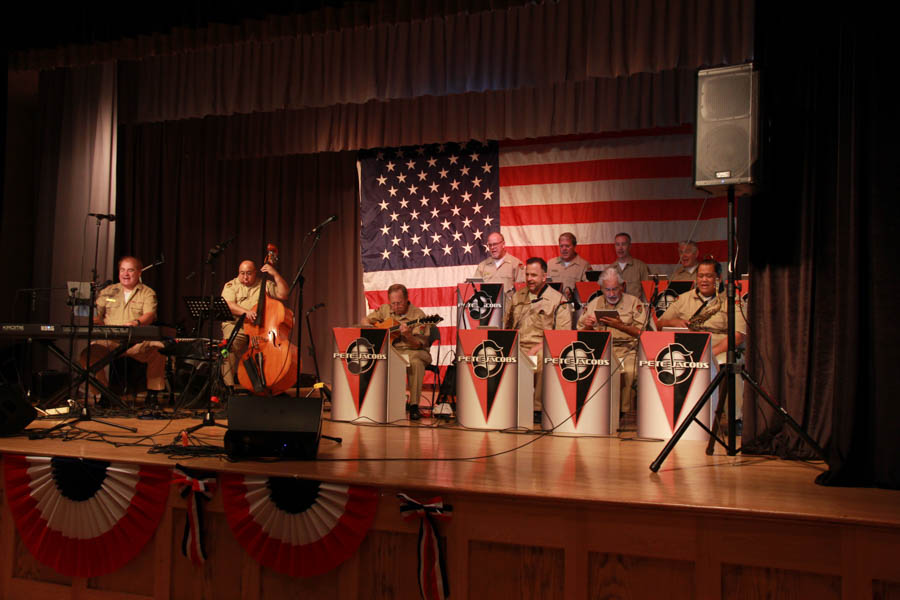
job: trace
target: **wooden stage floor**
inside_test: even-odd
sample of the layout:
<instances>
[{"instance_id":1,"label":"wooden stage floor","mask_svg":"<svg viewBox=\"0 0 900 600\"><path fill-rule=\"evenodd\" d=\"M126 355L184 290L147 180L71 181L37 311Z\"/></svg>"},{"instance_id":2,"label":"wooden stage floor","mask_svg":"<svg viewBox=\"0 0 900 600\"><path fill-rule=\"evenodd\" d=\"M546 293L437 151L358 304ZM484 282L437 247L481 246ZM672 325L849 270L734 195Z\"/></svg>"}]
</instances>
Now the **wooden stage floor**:
<instances>
[{"instance_id":1,"label":"wooden stage floor","mask_svg":"<svg viewBox=\"0 0 900 600\"><path fill-rule=\"evenodd\" d=\"M96 423L81 424L82 429L102 432L106 441L124 444L140 441L143 446L119 446L88 440L0 438L0 453L71 456L158 465L182 464L200 469L304 478L380 487L382 503L373 535L392 548L414 543L414 529L397 519L394 493L401 490L424 498L439 495L456 506L454 518L446 527L450 571L458 581L453 598L483 597L483 585L521 596L523 589L546 590L534 597L586 598L607 595L610 584L626 590L629 597L654 597L652 582L679 581L678 592L667 597L752 597L774 591L773 597L819 597L852 598L896 597L900 592L900 570L895 559L900 543L900 491L822 487L813 483L825 464L747 456L705 455L705 443L681 441L657 474L648 469L664 444L633 439L471 431L424 421L384 426L324 422L323 433L344 439L341 444L322 438L317 461L233 462L218 458L174 458L147 452L146 443L169 444L183 428L199 423L197 419L161 420L121 419L139 430L138 435L124 434ZM363 566L348 564L341 577L356 577L356 585L336 584L329 597L378 597L364 594ZM240 583L241 598L270 597L256 577ZM175 586L154 586L146 593L127 597L178 598ZM474 568L488 558L514 574L506 578ZM197 433L205 443L221 446L224 429L206 428ZM304 589L271 576L268 589ZM416 597L415 590L400 586L384 597ZM31 427L47 427L55 421L42 420ZM28 588L6 582L7 591ZM173 494L173 510L180 510Z\"/></svg>"}]
</instances>

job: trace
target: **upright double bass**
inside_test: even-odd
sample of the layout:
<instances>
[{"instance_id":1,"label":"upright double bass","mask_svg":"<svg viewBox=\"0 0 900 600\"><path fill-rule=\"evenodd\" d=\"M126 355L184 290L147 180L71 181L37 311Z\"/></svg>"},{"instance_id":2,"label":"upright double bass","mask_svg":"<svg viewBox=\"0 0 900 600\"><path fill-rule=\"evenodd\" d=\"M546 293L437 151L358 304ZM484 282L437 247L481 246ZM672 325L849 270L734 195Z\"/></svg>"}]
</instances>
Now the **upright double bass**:
<instances>
[{"instance_id":1,"label":"upright double bass","mask_svg":"<svg viewBox=\"0 0 900 600\"><path fill-rule=\"evenodd\" d=\"M294 321L294 313L279 300L268 295L266 288L270 278L267 274L260 272L260 287L258 300L255 308L256 320L244 322L243 329L248 338L248 349L240 359L238 369L238 380L241 385L255 395L273 395L282 394L296 383L296 376L298 356L296 345L291 343L290 336ZM269 242L263 263L274 266L278 259L278 248Z\"/></svg>"}]
</instances>

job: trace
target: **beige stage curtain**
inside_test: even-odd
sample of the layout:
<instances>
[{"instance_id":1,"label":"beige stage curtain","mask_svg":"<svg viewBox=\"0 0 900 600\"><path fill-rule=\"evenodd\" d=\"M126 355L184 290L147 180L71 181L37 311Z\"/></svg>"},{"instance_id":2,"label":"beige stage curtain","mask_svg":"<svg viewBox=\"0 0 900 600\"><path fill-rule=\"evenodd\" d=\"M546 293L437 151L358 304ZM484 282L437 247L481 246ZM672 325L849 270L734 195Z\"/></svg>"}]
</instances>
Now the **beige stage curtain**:
<instances>
[{"instance_id":1,"label":"beige stage curtain","mask_svg":"<svg viewBox=\"0 0 900 600\"><path fill-rule=\"evenodd\" d=\"M67 280L90 280L97 231L96 220L85 216L89 213L115 213L117 122L115 65L107 63L46 73L42 79L41 92L45 97L44 129L38 194L39 214L45 216L37 222L35 262L36 285L44 287L62 287ZM98 280L116 279L113 255L115 224L104 220L99 227ZM44 304L41 316L55 322L67 322L69 317L64 291L59 291L50 297L49 307Z\"/></svg>"},{"instance_id":2,"label":"beige stage curtain","mask_svg":"<svg viewBox=\"0 0 900 600\"><path fill-rule=\"evenodd\" d=\"M573 89L571 84L627 77L637 74L742 61L752 55L752 18L731 11L750 11L751 3L687 1L675 2L625 2L582 0L564 0L497 11L455 15L404 23L394 23L265 40L253 40L154 57L123 64L134 84L135 106L129 117L138 122L364 104L370 102L520 90L541 90L546 93Z\"/></svg>"}]
</instances>

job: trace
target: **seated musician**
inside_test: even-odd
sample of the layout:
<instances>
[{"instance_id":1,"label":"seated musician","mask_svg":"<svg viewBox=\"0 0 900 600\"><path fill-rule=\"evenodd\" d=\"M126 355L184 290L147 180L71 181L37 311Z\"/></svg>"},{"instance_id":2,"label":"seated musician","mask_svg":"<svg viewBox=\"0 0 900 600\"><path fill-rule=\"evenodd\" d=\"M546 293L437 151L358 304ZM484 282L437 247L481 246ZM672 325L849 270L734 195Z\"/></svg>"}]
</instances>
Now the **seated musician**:
<instances>
[{"instance_id":1,"label":"seated musician","mask_svg":"<svg viewBox=\"0 0 900 600\"><path fill-rule=\"evenodd\" d=\"M702 260L697 267L696 288L682 294L670 305L658 321L659 327L685 327L691 330L711 333L711 353L719 364L726 360L728 319L727 304L727 297L725 293L718 293L720 265L712 258ZM743 343L746 332L746 322L740 310L735 310L735 345ZM738 376L736 394L737 419L741 417L741 378Z\"/></svg>"},{"instance_id":2,"label":"seated musician","mask_svg":"<svg viewBox=\"0 0 900 600\"><path fill-rule=\"evenodd\" d=\"M727 337L728 319L726 297L725 293L716 293L719 286L719 264L713 259L705 259L697 266L697 284L695 288L682 294L670 305L658 321L659 327L685 327L695 331L711 332L712 353L720 363L724 361L727 348ZM736 311L735 324L735 342L738 346L744 339L746 332L746 323L740 311Z\"/></svg>"},{"instance_id":3,"label":"seated musician","mask_svg":"<svg viewBox=\"0 0 900 600\"><path fill-rule=\"evenodd\" d=\"M592 271L592 267L590 263L576 252L577 241L573 232L564 232L557 238L560 252L559 256L550 260L548 264L548 276L555 282L561 282L561 290L567 300L571 300L575 292L577 282L586 280L586 273Z\"/></svg>"},{"instance_id":4,"label":"seated musician","mask_svg":"<svg viewBox=\"0 0 900 600\"><path fill-rule=\"evenodd\" d=\"M272 265L266 263L258 270L254 261L246 260L240 263L238 276L225 284L222 291L222 295L235 318L245 314L245 322L254 321L257 315L254 310L258 302L261 282L260 272L268 274L273 278L266 283L266 292L270 297L283 301L288 298L289 285ZM239 333L236 337L229 354L223 365L222 372L225 385L231 387L235 386L235 377L238 361L247 350L248 338L244 333ZM222 322L223 338L227 340L231 335L236 323Z\"/></svg>"},{"instance_id":5,"label":"seated musician","mask_svg":"<svg viewBox=\"0 0 900 600\"><path fill-rule=\"evenodd\" d=\"M508 315L511 297L515 290L515 283L523 281L524 264L518 258L505 251L505 240L501 232L491 232L487 238L487 246L490 256L478 264L473 277L480 278L485 282L494 283L502 283L504 287L504 296L505 300L504 317Z\"/></svg>"},{"instance_id":6,"label":"seated musician","mask_svg":"<svg viewBox=\"0 0 900 600\"><path fill-rule=\"evenodd\" d=\"M111 326L150 326L156 318L157 306L157 297L154 290L140 281L143 264L138 258L126 256L119 260L119 283L107 287L98 294L96 301L95 324ZM158 404L158 392L165 389L165 357L157 352L164 345L159 341L143 341L132 346L125 352L126 356L147 364L147 394L145 402L149 405ZM116 341L97 339L92 342L90 349L91 364L98 362L121 344ZM108 380L102 370L96 374L99 381L106 386ZM87 364L87 348L81 354L80 362L83 367Z\"/></svg>"},{"instance_id":7,"label":"seated musician","mask_svg":"<svg viewBox=\"0 0 900 600\"><path fill-rule=\"evenodd\" d=\"M519 345L527 354L537 357L537 370L535 378L534 409L534 419L536 423L540 421L542 409L542 366L543 332L548 329L563 330L571 329L571 315L566 306L560 306L566 300L561 294L547 284L547 264L542 258L533 257L526 260L525 273L526 286L515 292L512 298L510 310L505 323L506 329L519 329Z\"/></svg>"},{"instance_id":8,"label":"seated musician","mask_svg":"<svg viewBox=\"0 0 900 600\"><path fill-rule=\"evenodd\" d=\"M646 322L647 314L641 301L636 297L626 292L626 283L616 268L608 268L603 271L599 280L602 293L589 302L578 323L578 330L611 331L613 347L613 353L622 365L623 372L620 401L620 411L629 418L635 409L633 384L636 373L636 358L637 340ZM598 322L595 314L596 310L615 310L618 314L618 318L604 317Z\"/></svg>"},{"instance_id":9,"label":"seated musician","mask_svg":"<svg viewBox=\"0 0 900 600\"><path fill-rule=\"evenodd\" d=\"M679 263L677 268L669 278L669 281L695 281L697 272L699 250L697 246L693 241L680 241L678 245L679 259Z\"/></svg>"},{"instance_id":10,"label":"seated musician","mask_svg":"<svg viewBox=\"0 0 900 600\"><path fill-rule=\"evenodd\" d=\"M388 297L389 303L381 305L378 309L368 314L362 321L363 326L372 326L390 319L399 323L399 335L392 342L393 347L409 361L407 369L409 396L407 407L410 420L420 420L419 403L426 365L431 364L432 358L429 349L429 338L430 326L426 324L408 327L405 323L427 317L423 311L409 302L407 288L401 284L393 284L388 289Z\"/></svg>"}]
</instances>

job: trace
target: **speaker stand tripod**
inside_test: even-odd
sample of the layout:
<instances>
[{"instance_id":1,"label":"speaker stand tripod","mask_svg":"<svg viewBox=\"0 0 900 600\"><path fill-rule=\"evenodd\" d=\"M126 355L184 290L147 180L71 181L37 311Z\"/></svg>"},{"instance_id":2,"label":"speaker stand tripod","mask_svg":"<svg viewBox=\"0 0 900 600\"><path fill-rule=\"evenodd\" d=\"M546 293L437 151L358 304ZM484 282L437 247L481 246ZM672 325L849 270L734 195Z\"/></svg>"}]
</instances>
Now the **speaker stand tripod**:
<instances>
[{"instance_id":1,"label":"speaker stand tripod","mask_svg":"<svg viewBox=\"0 0 900 600\"><path fill-rule=\"evenodd\" d=\"M815 453L824 460L825 456L824 451L783 408L765 393L758 384L742 366L739 370L735 356L735 315L734 250L735 220L734 215L735 193L734 185L729 185L727 192L727 226L728 266L726 290L727 313L728 317L726 362L720 365L720 370L707 387L691 411L668 441L663 449L650 466L651 471L657 472L672 450L693 422L696 422L704 429L719 443L724 446L729 456L735 456L739 450L736 446L736 417L735 376L741 376L765 402L769 404ZM727 443L723 441L711 430L696 419L723 379L726 383L728 408L727 413ZM717 415L721 412L721 402Z\"/></svg>"}]
</instances>

